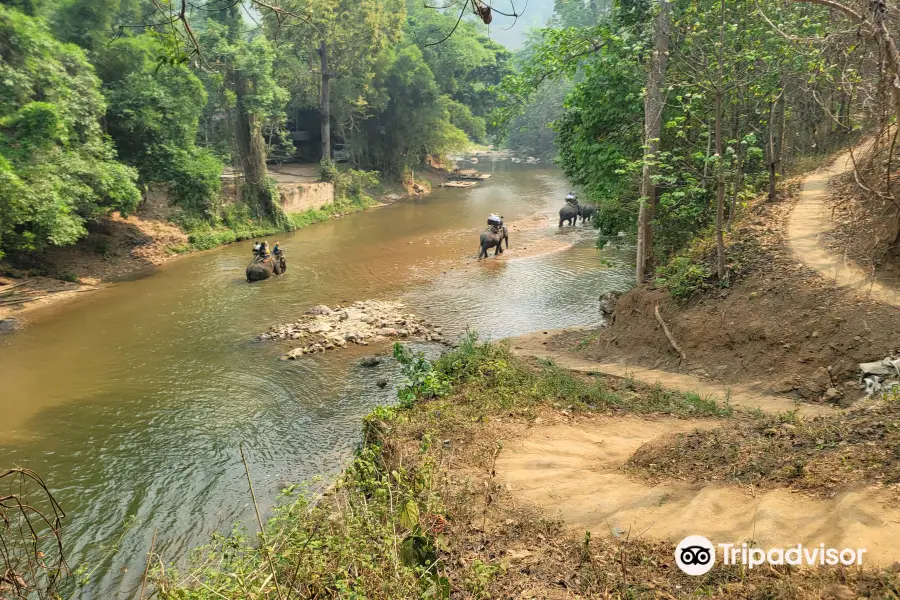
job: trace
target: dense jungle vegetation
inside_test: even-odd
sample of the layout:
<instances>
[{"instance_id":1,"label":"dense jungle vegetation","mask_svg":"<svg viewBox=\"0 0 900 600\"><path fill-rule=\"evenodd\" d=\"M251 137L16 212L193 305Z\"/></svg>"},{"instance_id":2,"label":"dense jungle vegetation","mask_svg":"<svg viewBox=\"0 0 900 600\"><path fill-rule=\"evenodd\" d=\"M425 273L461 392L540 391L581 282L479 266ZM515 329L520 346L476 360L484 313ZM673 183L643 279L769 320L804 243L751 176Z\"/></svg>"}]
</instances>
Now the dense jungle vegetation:
<instances>
[{"instance_id":1,"label":"dense jungle vegetation","mask_svg":"<svg viewBox=\"0 0 900 600\"><path fill-rule=\"evenodd\" d=\"M0 257L71 244L86 235L88 224L115 210L127 215L138 207L145 185L167 183L181 225L190 231L222 225L235 229L288 228L295 226L280 211L265 159L291 152L310 163L325 157L323 175L336 182L339 194L363 203L365 190L373 181L371 170L396 180L423 162L489 139L485 116L494 105L494 86L511 72L509 52L489 39L485 26L426 8L414 0L289 0L274 8L266 3L211 0L192 2L158 2L151 0L3 0L0 4ZM237 203L223 204L221 173L226 165L244 174ZM333 140L349 143L352 170L336 170L328 159ZM433 44L452 30L455 35L441 44Z\"/></svg>"},{"instance_id":2,"label":"dense jungle vegetation","mask_svg":"<svg viewBox=\"0 0 900 600\"><path fill-rule=\"evenodd\" d=\"M585 200L600 205L596 223L606 236L623 230L638 234L638 282L657 264L683 248L693 236L705 231L716 238L716 267L707 271L688 259L676 264L677 277L694 268L691 276L727 279L731 267L725 243L730 222L748 198L762 191L775 198L777 183L793 168L816 164L804 158L823 156L858 139L861 133L875 133L874 151L858 161L858 186L892 226L884 228L882 243L897 245L900 228L900 206L889 182L896 129L891 127L899 112L898 53L893 37L899 28L896 10L881 0L768 0L618 0L558 0L550 27L534 32L515 58L518 70L502 82L494 124L508 131L511 146L538 153L552 152L544 124L551 123L557 161L571 181L583 189Z\"/></svg>"}]
</instances>

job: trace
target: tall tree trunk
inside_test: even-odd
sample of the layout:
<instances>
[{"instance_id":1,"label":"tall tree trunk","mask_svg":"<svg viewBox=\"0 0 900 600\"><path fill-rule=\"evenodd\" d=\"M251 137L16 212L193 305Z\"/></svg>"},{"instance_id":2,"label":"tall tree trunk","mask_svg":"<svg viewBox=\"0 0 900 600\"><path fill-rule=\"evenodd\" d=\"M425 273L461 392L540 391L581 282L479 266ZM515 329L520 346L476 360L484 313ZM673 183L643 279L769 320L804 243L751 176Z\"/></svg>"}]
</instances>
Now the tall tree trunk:
<instances>
[{"instance_id":1,"label":"tall tree trunk","mask_svg":"<svg viewBox=\"0 0 900 600\"><path fill-rule=\"evenodd\" d=\"M655 26L655 40L644 106L645 120L644 161L641 184L641 203L639 207L636 281L637 285L641 285L645 275L650 269L652 257L652 223L655 200L655 185L652 179L655 173L665 95L664 88L671 28L670 5L669 0L660 0Z\"/></svg>"},{"instance_id":2,"label":"tall tree trunk","mask_svg":"<svg viewBox=\"0 0 900 600\"><path fill-rule=\"evenodd\" d=\"M713 123L711 119L708 123L706 156L705 154L703 176L705 186L707 183L710 159L713 147Z\"/></svg>"},{"instance_id":3,"label":"tall tree trunk","mask_svg":"<svg viewBox=\"0 0 900 600\"><path fill-rule=\"evenodd\" d=\"M746 153L746 147L743 141L744 134L741 125L741 118L737 118L737 125L735 129L735 138L738 143L736 169L735 179L727 218L726 230L730 232L735 216L737 202L741 189L743 173L743 166Z\"/></svg>"},{"instance_id":4,"label":"tall tree trunk","mask_svg":"<svg viewBox=\"0 0 900 600\"><path fill-rule=\"evenodd\" d=\"M320 56L321 80L321 95L320 100L321 106L320 110L321 114L322 160L331 159L331 138L330 115L330 98L328 65L327 48L324 39L320 44L318 52Z\"/></svg>"},{"instance_id":5,"label":"tall tree trunk","mask_svg":"<svg viewBox=\"0 0 900 600\"><path fill-rule=\"evenodd\" d=\"M781 145L781 137L778 132L780 128L778 124L781 120L778 112L779 107L783 106L784 89L783 84L778 96L772 102L770 108L769 125L768 164L768 201L774 201L775 197L779 163L780 163Z\"/></svg>"},{"instance_id":6,"label":"tall tree trunk","mask_svg":"<svg viewBox=\"0 0 900 600\"><path fill-rule=\"evenodd\" d=\"M721 10L720 37L720 45L718 51L718 70L715 97L715 136L717 181L716 228L717 254L717 276L720 281L724 280L725 274L724 218L725 192L726 185L725 178L725 167L724 144L722 128L723 122L724 86L724 60L725 30L725 0L720 0Z\"/></svg>"},{"instance_id":7,"label":"tall tree trunk","mask_svg":"<svg viewBox=\"0 0 900 600\"><path fill-rule=\"evenodd\" d=\"M238 157L244 178L244 199L258 214L277 219L279 212L274 202L273 195L268 182L264 141L260 124L256 116L250 108L248 99L251 94L251 82L242 70L236 70L234 77L234 87L236 98L236 116L235 133Z\"/></svg>"},{"instance_id":8,"label":"tall tree trunk","mask_svg":"<svg viewBox=\"0 0 900 600\"><path fill-rule=\"evenodd\" d=\"M717 185L716 204L716 230L717 252L717 275L720 280L724 280L725 270L724 221L725 190L726 186L725 175L724 147L722 131L722 117L724 98L724 93L720 87L716 89L715 100L715 110L716 114L715 131Z\"/></svg>"},{"instance_id":9,"label":"tall tree trunk","mask_svg":"<svg viewBox=\"0 0 900 600\"><path fill-rule=\"evenodd\" d=\"M787 152L789 149L787 142L787 119L786 98L783 92L778 103L779 120L778 125L778 137L776 159L776 167L780 175L784 177L786 173L786 168L785 168Z\"/></svg>"}]
</instances>

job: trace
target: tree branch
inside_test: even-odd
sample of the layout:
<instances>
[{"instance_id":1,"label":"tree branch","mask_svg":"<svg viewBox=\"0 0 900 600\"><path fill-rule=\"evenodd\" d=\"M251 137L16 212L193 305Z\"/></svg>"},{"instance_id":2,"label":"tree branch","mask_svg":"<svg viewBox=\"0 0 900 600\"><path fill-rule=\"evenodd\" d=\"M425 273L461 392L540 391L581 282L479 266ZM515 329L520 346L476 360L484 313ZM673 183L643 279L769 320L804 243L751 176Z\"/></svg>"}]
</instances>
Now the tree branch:
<instances>
[{"instance_id":1,"label":"tree branch","mask_svg":"<svg viewBox=\"0 0 900 600\"><path fill-rule=\"evenodd\" d=\"M864 17L849 7L833 0L793 0L794 2L816 4L828 7L840 11L858 23L862 23L866 20Z\"/></svg>"}]
</instances>

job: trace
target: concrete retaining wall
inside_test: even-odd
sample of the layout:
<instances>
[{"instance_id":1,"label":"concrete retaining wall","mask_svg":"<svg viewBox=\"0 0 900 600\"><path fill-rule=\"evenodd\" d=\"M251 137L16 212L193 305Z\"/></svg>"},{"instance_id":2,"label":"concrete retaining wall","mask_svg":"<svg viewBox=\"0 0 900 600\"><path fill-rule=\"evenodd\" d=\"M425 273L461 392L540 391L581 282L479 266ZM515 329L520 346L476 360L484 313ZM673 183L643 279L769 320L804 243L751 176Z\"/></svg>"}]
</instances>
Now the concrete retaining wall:
<instances>
[{"instance_id":1,"label":"concrete retaining wall","mask_svg":"<svg viewBox=\"0 0 900 600\"><path fill-rule=\"evenodd\" d=\"M280 196L281 206L285 213L298 213L313 209L319 209L334 201L334 187L332 183L322 182L302 183L280 184L277 187Z\"/></svg>"}]
</instances>

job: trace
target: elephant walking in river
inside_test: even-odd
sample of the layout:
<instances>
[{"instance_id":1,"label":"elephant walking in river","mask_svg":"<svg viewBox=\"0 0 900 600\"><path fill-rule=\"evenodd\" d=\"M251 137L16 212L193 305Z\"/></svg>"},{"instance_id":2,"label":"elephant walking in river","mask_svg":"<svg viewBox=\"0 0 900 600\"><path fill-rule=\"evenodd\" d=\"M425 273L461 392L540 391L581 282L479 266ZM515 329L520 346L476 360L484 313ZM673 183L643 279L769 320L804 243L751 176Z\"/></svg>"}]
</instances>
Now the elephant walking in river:
<instances>
[{"instance_id":1,"label":"elephant walking in river","mask_svg":"<svg viewBox=\"0 0 900 600\"><path fill-rule=\"evenodd\" d=\"M582 219L582 224L584 224L597 212L598 208L596 205L590 204L586 204L584 205L580 205L578 214Z\"/></svg>"},{"instance_id":2,"label":"elephant walking in river","mask_svg":"<svg viewBox=\"0 0 900 600\"><path fill-rule=\"evenodd\" d=\"M567 221L569 226L573 226L576 224L580 211L580 206L575 200L567 203L564 207L560 209L559 214L560 218L559 223L559 227L563 227L563 222Z\"/></svg>"},{"instance_id":3,"label":"elephant walking in river","mask_svg":"<svg viewBox=\"0 0 900 600\"><path fill-rule=\"evenodd\" d=\"M264 257L258 257L247 266L246 273L247 282L253 282L267 279L274 275L282 275L286 270L286 260L283 253L276 257L271 255Z\"/></svg>"},{"instance_id":4,"label":"elephant walking in river","mask_svg":"<svg viewBox=\"0 0 900 600\"><path fill-rule=\"evenodd\" d=\"M483 232L480 238L479 260L482 258L487 258L487 253L488 249L496 247L494 256L503 253L502 244L505 239L507 250L509 246L508 231L505 225L498 229L492 228Z\"/></svg>"}]
</instances>

